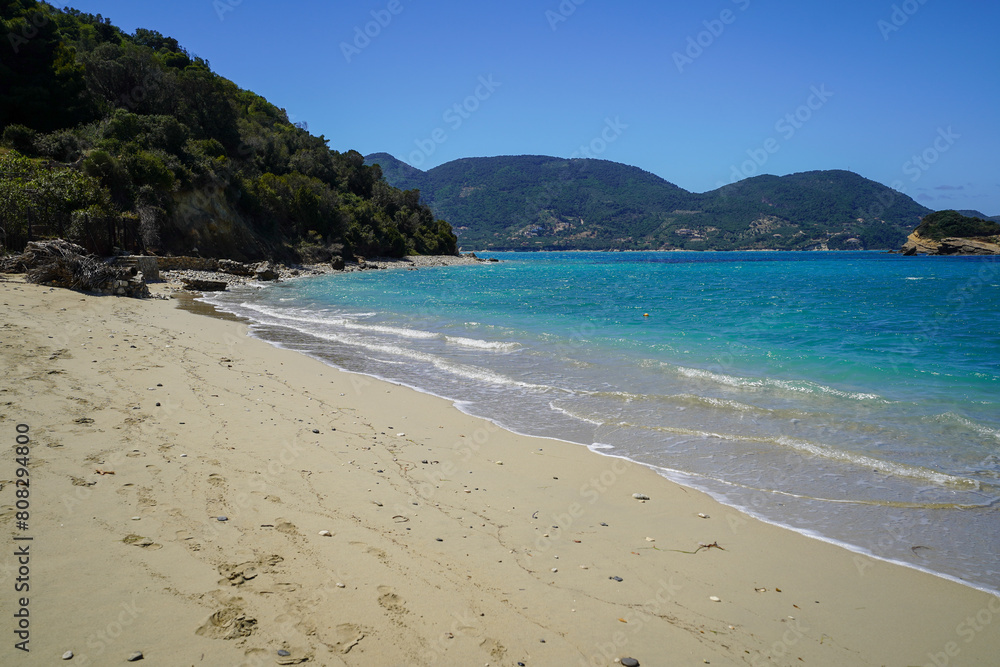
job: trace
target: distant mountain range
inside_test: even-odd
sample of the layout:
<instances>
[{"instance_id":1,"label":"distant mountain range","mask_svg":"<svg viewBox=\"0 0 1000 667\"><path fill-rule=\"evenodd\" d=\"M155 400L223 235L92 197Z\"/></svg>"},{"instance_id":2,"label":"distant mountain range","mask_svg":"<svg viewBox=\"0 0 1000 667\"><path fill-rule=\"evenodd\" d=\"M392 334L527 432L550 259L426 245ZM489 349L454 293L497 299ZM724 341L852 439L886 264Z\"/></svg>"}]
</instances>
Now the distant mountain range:
<instances>
[{"instance_id":1,"label":"distant mountain range","mask_svg":"<svg viewBox=\"0 0 1000 667\"><path fill-rule=\"evenodd\" d=\"M968 209L966 210L957 210L957 214L958 213L964 216L974 218L978 218L986 220L1000 223L1000 215L996 216L987 216L981 212L977 210L972 210Z\"/></svg>"},{"instance_id":2,"label":"distant mountain range","mask_svg":"<svg viewBox=\"0 0 1000 667\"><path fill-rule=\"evenodd\" d=\"M423 172L384 152L366 156L366 164L378 164L388 184L404 190L417 189L436 216L450 222L464 250L667 249L708 250L771 249L898 249L930 210L898 191L848 171L837 170L804 172L780 177L765 175L749 178L703 194L692 193L640 168L603 160L558 158L547 156L510 156L458 159Z\"/></svg>"}]
</instances>

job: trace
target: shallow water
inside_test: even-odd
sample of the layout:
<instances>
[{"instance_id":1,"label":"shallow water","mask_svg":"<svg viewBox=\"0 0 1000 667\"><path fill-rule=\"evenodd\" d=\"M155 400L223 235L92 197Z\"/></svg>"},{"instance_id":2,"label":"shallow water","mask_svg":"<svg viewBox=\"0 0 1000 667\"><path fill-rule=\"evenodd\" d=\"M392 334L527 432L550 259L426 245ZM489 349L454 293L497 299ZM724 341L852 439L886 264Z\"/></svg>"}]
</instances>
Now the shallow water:
<instances>
[{"instance_id":1,"label":"shallow water","mask_svg":"<svg viewBox=\"0 0 1000 667\"><path fill-rule=\"evenodd\" d=\"M318 357L341 368L386 378L455 400L462 409L523 433L556 437L649 464L669 478L703 490L758 517L874 555L949 576L981 588L1000 592L1000 260L974 257L908 257L871 253L498 253L502 263L405 271L373 271L291 281L264 288L221 293L208 299L219 308L252 319L254 336Z\"/></svg>"}]
</instances>

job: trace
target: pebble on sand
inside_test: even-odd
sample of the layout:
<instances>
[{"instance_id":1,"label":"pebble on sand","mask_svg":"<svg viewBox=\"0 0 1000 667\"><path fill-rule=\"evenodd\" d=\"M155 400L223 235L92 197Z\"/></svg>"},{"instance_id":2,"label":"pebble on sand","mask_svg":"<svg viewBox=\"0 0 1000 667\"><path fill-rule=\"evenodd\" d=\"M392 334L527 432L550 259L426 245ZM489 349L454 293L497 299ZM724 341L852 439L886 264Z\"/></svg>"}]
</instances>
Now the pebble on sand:
<instances>
[{"instance_id":1,"label":"pebble on sand","mask_svg":"<svg viewBox=\"0 0 1000 667\"><path fill-rule=\"evenodd\" d=\"M319 531L319 536L329 537L333 536L331 532L327 530L323 530Z\"/></svg>"},{"instance_id":2,"label":"pebble on sand","mask_svg":"<svg viewBox=\"0 0 1000 667\"><path fill-rule=\"evenodd\" d=\"M72 651L66 651L62 656L62 660L68 660L73 659L74 655Z\"/></svg>"},{"instance_id":3,"label":"pebble on sand","mask_svg":"<svg viewBox=\"0 0 1000 667\"><path fill-rule=\"evenodd\" d=\"M127 661L132 662L138 661L144 659L143 653L140 651L136 651L128 656Z\"/></svg>"},{"instance_id":4,"label":"pebble on sand","mask_svg":"<svg viewBox=\"0 0 1000 667\"><path fill-rule=\"evenodd\" d=\"M634 658L627 657L620 660L621 664L625 667L639 667L640 663Z\"/></svg>"},{"instance_id":5,"label":"pebble on sand","mask_svg":"<svg viewBox=\"0 0 1000 667\"><path fill-rule=\"evenodd\" d=\"M709 599L714 602L721 602L721 598L720 598L717 596L710 596Z\"/></svg>"},{"instance_id":6,"label":"pebble on sand","mask_svg":"<svg viewBox=\"0 0 1000 667\"><path fill-rule=\"evenodd\" d=\"M647 500L651 499L647 495L639 493L635 493L631 495L633 496L632 497L637 500Z\"/></svg>"}]
</instances>

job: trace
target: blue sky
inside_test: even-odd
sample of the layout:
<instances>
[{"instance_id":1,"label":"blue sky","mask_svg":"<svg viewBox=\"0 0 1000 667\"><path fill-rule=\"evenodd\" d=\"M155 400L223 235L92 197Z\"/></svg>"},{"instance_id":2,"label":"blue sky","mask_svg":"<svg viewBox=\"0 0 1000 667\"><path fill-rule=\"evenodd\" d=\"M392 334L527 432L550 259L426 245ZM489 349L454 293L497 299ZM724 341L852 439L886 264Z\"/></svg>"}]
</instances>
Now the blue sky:
<instances>
[{"instance_id":1,"label":"blue sky","mask_svg":"<svg viewBox=\"0 0 1000 667\"><path fill-rule=\"evenodd\" d=\"M842 0L835 2L776 0L704 0L697 2L578 0L309 0L285 4L255 0L79 0L71 6L105 16L124 29L151 28L178 39L189 51L210 61L214 71L269 99L339 150L384 151L423 169L462 157L527 154L598 157L638 166L689 190L701 193L738 178L765 173L781 175L815 169L846 169L895 187L932 209L969 208L1000 215L1000 49L997 44L1000 4L990 0Z\"/></svg>"}]
</instances>

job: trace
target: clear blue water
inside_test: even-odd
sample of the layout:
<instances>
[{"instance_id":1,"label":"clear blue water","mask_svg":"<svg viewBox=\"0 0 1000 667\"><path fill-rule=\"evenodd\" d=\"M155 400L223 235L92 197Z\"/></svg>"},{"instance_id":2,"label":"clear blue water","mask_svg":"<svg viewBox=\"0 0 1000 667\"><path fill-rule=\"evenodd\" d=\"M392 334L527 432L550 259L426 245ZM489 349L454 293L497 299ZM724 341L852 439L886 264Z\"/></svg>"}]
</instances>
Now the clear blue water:
<instances>
[{"instance_id":1,"label":"clear blue water","mask_svg":"<svg viewBox=\"0 0 1000 667\"><path fill-rule=\"evenodd\" d=\"M372 271L290 281L269 287L221 294L211 299L220 308L252 319L254 336L321 358L338 367L403 383L456 401L460 408L519 432L561 438L650 465L669 478L703 490L758 517L876 556L942 574L984 589L1000 592L1000 262L997 258L906 257L872 253L496 253L501 263L408 271Z\"/></svg>"}]
</instances>

